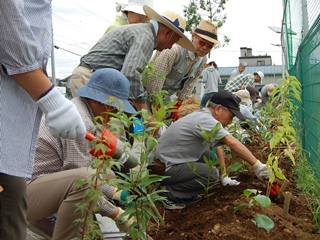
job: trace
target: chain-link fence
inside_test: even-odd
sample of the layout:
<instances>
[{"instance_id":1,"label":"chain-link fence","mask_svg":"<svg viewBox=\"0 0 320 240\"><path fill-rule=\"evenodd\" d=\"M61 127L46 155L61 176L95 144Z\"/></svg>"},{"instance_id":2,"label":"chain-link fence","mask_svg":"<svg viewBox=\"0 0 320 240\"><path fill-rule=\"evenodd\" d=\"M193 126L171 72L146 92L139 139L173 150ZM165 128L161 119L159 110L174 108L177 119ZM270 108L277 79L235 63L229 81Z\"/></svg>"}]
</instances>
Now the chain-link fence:
<instances>
[{"instance_id":1,"label":"chain-link fence","mask_svg":"<svg viewBox=\"0 0 320 240\"><path fill-rule=\"evenodd\" d=\"M284 18L282 32L282 42L285 53L286 66L290 74L296 76L299 80L302 86L302 103L299 103L299 109L297 119L300 125L298 130L301 136L303 148L309 161L314 168L315 176L320 177L320 91L320 7L319 0L284 0Z\"/></svg>"}]
</instances>

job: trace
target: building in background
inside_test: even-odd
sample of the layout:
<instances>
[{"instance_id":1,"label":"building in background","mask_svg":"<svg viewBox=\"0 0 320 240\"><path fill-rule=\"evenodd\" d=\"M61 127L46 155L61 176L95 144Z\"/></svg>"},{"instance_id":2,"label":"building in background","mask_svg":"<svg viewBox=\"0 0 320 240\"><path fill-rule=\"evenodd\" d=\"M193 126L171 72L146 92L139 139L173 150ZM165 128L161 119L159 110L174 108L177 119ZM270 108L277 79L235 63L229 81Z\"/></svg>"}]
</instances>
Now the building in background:
<instances>
[{"instance_id":1,"label":"building in background","mask_svg":"<svg viewBox=\"0 0 320 240\"><path fill-rule=\"evenodd\" d=\"M272 60L271 56L267 55L258 55L256 56L252 55L252 49L245 47L240 47L240 53L239 62L246 62L247 66L243 74L253 73L258 71L262 71L264 73L264 77L263 81L258 84L254 84L255 88L258 90L267 84L271 83L275 83L280 84L279 79L282 78L282 74L285 70L282 65L272 65ZM223 90L230 76L232 71L239 66L233 66L229 67L219 67L220 76L223 84L219 84L219 91ZM201 83L196 83L195 90L196 98L201 100L203 93L203 87Z\"/></svg>"}]
</instances>

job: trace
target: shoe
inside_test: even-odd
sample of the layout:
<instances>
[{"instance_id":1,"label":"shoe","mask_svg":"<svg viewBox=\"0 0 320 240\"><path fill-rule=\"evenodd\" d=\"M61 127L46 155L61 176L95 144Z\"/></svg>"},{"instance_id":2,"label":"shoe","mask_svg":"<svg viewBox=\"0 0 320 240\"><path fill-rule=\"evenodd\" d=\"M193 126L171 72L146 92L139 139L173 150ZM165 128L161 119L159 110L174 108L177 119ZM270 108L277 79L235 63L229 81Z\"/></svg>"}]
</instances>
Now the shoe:
<instances>
[{"instance_id":1,"label":"shoe","mask_svg":"<svg viewBox=\"0 0 320 240\"><path fill-rule=\"evenodd\" d=\"M198 194L193 196L189 198L180 199L182 200L180 201L187 204L196 203L202 200L202 196Z\"/></svg>"},{"instance_id":2,"label":"shoe","mask_svg":"<svg viewBox=\"0 0 320 240\"><path fill-rule=\"evenodd\" d=\"M162 199L162 202L165 208L171 210L178 209L182 209L186 207L186 204L182 202L174 202L168 199L164 199L163 201Z\"/></svg>"},{"instance_id":3,"label":"shoe","mask_svg":"<svg viewBox=\"0 0 320 240\"><path fill-rule=\"evenodd\" d=\"M28 222L28 228L33 232L45 238L46 239L51 240L51 238L52 238L55 225L55 217L51 218L46 218L36 221L32 221Z\"/></svg>"}]
</instances>

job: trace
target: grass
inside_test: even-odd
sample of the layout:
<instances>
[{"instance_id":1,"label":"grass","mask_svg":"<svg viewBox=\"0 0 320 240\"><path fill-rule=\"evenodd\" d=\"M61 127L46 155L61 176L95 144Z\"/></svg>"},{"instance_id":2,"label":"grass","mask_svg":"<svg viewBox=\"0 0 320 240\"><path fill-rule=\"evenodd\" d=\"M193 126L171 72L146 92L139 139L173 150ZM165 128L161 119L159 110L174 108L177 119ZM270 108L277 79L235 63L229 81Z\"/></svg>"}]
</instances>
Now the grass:
<instances>
[{"instance_id":1,"label":"grass","mask_svg":"<svg viewBox=\"0 0 320 240\"><path fill-rule=\"evenodd\" d=\"M297 154L301 156L296 158L296 165L293 169L294 175L297 181L297 187L310 201L310 206L313 216L313 223L320 234L320 197L319 199L320 193L320 180L316 178L315 174L312 169L312 167L306 157L301 150L298 150ZM316 169L318 168L313 168Z\"/></svg>"}]
</instances>

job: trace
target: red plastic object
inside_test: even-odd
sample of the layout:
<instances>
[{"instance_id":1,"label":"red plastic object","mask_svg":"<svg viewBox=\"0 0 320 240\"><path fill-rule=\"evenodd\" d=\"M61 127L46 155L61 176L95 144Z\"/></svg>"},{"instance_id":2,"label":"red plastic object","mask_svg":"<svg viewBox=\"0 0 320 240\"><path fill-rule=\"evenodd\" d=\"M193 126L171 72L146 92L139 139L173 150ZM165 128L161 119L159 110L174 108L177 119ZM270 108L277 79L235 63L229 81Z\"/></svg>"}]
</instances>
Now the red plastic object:
<instances>
[{"instance_id":1,"label":"red plastic object","mask_svg":"<svg viewBox=\"0 0 320 240\"><path fill-rule=\"evenodd\" d=\"M278 195L279 190L279 186L278 183L272 183L271 185L270 196L272 197Z\"/></svg>"}]
</instances>

